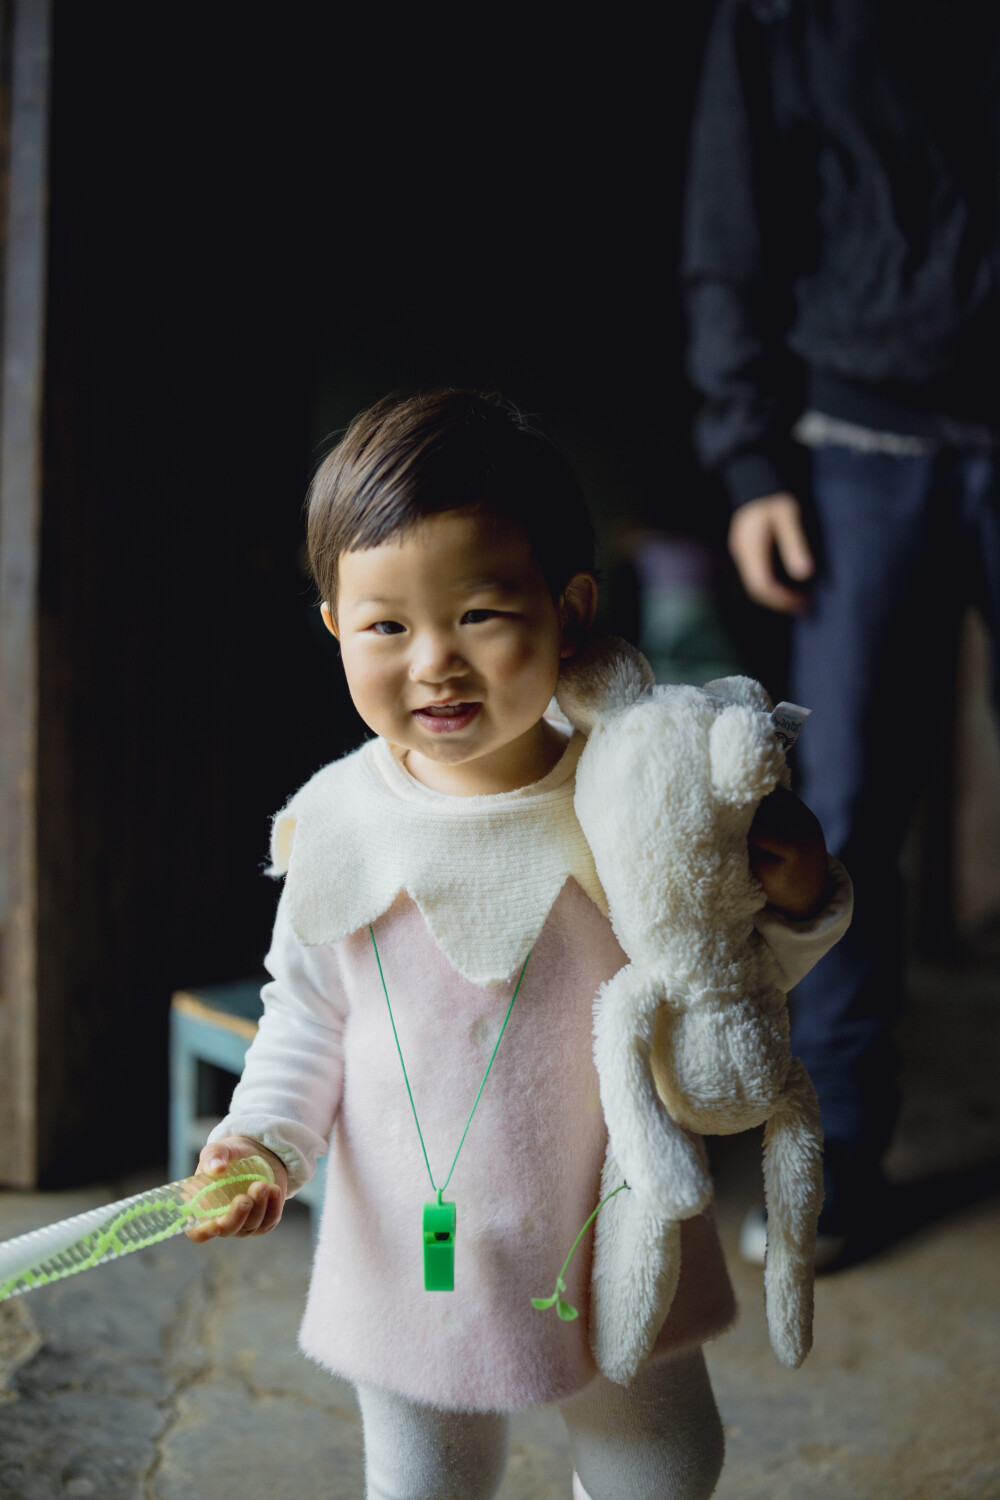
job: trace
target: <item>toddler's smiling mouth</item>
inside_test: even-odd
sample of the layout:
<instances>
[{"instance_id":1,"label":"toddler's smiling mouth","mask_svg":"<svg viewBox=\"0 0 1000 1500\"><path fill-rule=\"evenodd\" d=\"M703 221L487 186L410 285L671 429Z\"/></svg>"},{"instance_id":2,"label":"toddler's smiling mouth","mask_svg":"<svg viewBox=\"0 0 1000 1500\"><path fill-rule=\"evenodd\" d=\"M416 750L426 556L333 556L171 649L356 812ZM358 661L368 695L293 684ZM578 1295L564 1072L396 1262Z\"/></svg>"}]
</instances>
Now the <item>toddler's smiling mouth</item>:
<instances>
[{"instance_id":1,"label":"toddler's smiling mouth","mask_svg":"<svg viewBox=\"0 0 1000 1500\"><path fill-rule=\"evenodd\" d=\"M464 728L475 718L482 706L480 702L455 702L427 706L413 711L413 717L425 727L436 733L451 732Z\"/></svg>"}]
</instances>

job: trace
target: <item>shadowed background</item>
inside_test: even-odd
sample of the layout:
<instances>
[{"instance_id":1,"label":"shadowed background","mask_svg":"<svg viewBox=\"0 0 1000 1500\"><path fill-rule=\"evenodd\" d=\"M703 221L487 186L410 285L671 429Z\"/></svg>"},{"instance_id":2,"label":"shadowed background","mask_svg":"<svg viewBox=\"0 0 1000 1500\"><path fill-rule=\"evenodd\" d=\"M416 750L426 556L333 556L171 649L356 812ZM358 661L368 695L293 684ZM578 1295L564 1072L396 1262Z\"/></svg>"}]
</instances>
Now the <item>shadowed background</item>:
<instances>
[{"instance_id":1,"label":"shadowed background","mask_svg":"<svg viewBox=\"0 0 1000 1500\"><path fill-rule=\"evenodd\" d=\"M312 469L355 411L390 390L447 383L496 386L569 451L599 523L612 620L629 627L635 599L622 565L635 526L680 520L719 533L720 500L698 473L687 440L692 401L683 380L676 264L686 132L704 25L697 16L654 51L627 14L566 30L515 8L470 26L459 12L370 13L320 7L200 7L193 11L55 4L53 16L40 579L38 803L38 1168L42 1181L73 1179L98 1155L104 1170L161 1157L165 1126L167 1001L173 988L254 973L265 948L276 892L261 876L270 813L316 768L360 737L305 571L300 507Z\"/></svg>"}]
</instances>

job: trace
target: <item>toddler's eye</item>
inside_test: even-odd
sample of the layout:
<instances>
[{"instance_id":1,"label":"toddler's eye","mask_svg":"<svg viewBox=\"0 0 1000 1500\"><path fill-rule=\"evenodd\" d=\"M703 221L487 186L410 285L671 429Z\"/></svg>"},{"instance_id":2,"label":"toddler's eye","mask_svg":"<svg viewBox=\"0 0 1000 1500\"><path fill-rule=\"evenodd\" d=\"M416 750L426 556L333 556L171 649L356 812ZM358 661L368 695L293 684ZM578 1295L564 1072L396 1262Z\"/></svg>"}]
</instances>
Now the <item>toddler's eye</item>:
<instances>
[{"instance_id":1,"label":"toddler's eye","mask_svg":"<svg viewBox=\"0 0 1000 1500\"><path fill-rule=\"evenodd\" d=\"M373 632L380 635L390 635L399 633L405 628L398 622L387 620L375 622L370 628Z\"/></svg>"},{"instance_id":2,"label":"toddler's eye","mask_svg":"<svg viewBox=\"0 0 1000 1500\"><path fill-rule=\"evenodd\" d=\"M462 623L474 624L481 623L496 616L498 611L486 609L474 609L466 612L462 618Z\"/></svg>"}]
</instances>

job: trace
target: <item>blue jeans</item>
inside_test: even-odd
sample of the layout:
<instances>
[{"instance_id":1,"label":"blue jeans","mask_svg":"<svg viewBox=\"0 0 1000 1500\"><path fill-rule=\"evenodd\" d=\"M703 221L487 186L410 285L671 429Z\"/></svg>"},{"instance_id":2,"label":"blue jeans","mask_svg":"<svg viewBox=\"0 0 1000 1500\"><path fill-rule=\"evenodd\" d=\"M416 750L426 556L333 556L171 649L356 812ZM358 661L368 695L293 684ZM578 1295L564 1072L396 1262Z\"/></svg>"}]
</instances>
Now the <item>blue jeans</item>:
<instances>
[{"instance_id":1,"label":"blue jeans","mask_svg":"<svg viewBox=\"0 0 1000 1500\"><path fill-rule=\"evenodd\" d=\"M983 608L993 643L994 699L1000 703L1000 526L997 461L989 452L944 449L932 455L900 457L823 446L811 451L812 509L818 564L810 613L795 622L792 646L792 698L814 710L795 751L799 792L821 819L830 849L844 861L855 883L856 913L850 932L794 991L792 1043L817 1086L831 1166L873 1171L888 1142L897 1114L896 1059L890 1032L902 999L902 895L899 862L902 844L951 700L958 627L966 604L976 602Z\"/></svg>"}]
</instances>

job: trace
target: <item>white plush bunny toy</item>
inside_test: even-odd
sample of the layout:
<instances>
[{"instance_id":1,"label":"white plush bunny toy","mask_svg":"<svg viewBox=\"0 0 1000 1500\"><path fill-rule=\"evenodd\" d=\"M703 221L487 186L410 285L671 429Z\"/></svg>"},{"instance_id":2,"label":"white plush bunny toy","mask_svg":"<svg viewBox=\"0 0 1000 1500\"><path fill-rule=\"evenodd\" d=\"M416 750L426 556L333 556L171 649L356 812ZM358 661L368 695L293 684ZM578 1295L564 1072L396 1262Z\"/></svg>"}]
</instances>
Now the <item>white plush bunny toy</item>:
<instances>
[{"instance_id":1,"label":"white plush bunny toy","mask_svg":"<svg viewBox=\"0 0 1000 1500\"><path fill-rule=\"evenodd\" d=\"M679 1272L681 1220L701 1212L712 1194L703 1155L686 1131L727 1135L764 1123L764 1176L768 1218L765 1288L770 1340L781 1362L797 1367L811 1348L815 1225L822 1198L821 1135L815 1093L802 1064L790 1055L788 1017L779 968L752 920L766 900L748 865L747 836L760 799L788 780L784 753L770 717L772 705L760 684L732 676L704 687L654 686L646 659L623 642L602 640L580 655L559 681L558 703L569 720L589 736L577 768L575 806L609 904L611 920L629 963L602 987L595 1006L595 1053L610 1143L602 1190L609 1193L624 1177L629 1186L597 1220L591 1336L600 1366L614 1378L626 1383L644 1357L673 1297Z\"/></svg>"}]
</instances>

